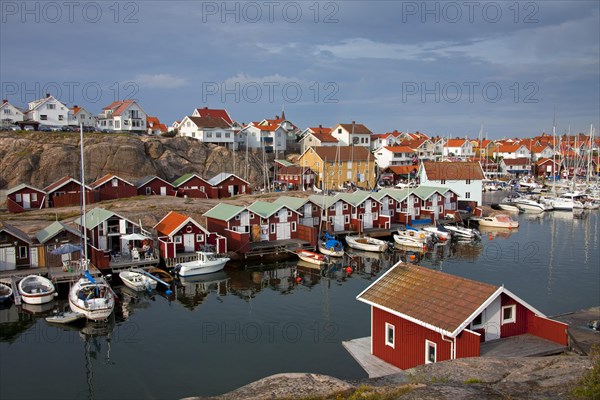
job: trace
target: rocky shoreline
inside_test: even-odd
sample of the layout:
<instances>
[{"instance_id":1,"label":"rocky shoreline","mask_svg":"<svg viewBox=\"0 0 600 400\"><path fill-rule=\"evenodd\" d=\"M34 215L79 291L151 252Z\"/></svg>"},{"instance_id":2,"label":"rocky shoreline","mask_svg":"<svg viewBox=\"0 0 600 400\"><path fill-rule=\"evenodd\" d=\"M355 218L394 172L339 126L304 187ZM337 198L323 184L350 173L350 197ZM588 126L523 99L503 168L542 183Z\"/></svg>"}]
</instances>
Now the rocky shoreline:
<instances>
[{"instance_id":1,"label":"rocky shoreline","mask_svg":"<svg viewBox=\"0 0 600 400\"><path fill-rule=\"evenodd\" d=\"M395 375L380 378L346 381L324 375L308 373L290 373L274 375L249 384L231 392L216 397L191 397L186 400L218 400L301 399L313 399L348 398L354 394L358 399L373 395L369 398L415 399L447 399L452 400L481 398L498 399L516 398L531 399L568 398L571 390L582 376L592 368L592 361L587 357L570 353L551 357L505 358L467 358L420 366Z\"/></svg>"}]
</instances>

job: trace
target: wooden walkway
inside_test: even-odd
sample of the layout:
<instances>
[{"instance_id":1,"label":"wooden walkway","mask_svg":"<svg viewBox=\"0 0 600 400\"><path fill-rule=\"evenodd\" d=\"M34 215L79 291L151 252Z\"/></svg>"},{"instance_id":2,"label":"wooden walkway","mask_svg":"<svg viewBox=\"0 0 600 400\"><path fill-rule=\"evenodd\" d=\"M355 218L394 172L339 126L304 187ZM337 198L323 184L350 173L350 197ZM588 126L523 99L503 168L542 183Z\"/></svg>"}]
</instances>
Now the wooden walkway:
<instances>
[{"instance_id":1,"label":"wooden walkway","mask_svg":"<svg viewBox=\"0 0 600 400\"><path fill-rule=\"evenodd\" d=\"M566 347L551 341L529 334L525 334L481 343L480 350L480 356L485 357L503 358L512 357L522 357L543 356L563 353L567 349Z\"/></svg>"},{"instance_id":2,"label":"wooden walkway","mask_svg":"<svg viewBox=\"0 0 600 400\"><path fill-rule=\"evenodd\" d=\"M590 350L593 345L600 345L600 331L593 330L588 324L592 321L600 321L600 307L593 307L591 308L552 317L550 318L569 324L568 332L570 347L572 350L580 354L589 355Z\"/></svg>"},{"instance_id":3,"label":"wooden walkway","mask_svg":"<svg viewBox=\"0 0 600 400\"><path fill-rule=\"evenodd\" d=\"M360 338L342 342L343 345L350 354L368 374L369 378L373 378L402 373L402 370L386 362L371 354L371 337L363 337L365 338Z\"/></svg>"}]
</instances>

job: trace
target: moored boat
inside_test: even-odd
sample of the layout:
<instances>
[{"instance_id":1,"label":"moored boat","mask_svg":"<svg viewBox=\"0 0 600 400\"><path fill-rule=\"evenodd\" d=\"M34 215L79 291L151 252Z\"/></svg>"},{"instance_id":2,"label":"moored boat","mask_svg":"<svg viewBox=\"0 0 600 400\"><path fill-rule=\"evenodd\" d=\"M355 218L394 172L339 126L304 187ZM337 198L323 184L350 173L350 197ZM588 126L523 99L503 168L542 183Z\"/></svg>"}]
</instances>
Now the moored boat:
<instances>
[{"instance_id":1,"label":"moored boat","mask_svg":"<svg viewBox=\"0 0 600 400\"><path fill-rule=\"evenodd\" d=\"M0 303L2 303L9 300L13 294L12 288L9 286L2 283L0 283Z\"/></svg>"},{"instance_id":2,"label":"moored boat","mask_svg":"<svg viewBox=\"0 0 600 400\"><path fill-rule=\"evenodd\" d=\"M423 230L432 234L436 236L438 240L442 241L446 241L451 239L451 232L446 229L446 228L439 224L435 226L424 227Z\"/></svg>"},{"instance_id":3,"label":"moored boat","mask_svg":"<svg viewBox=\"0 0 600 400\"><path fill-rule=\"evenodd\" d=\"M69 303L71 310L75 313L83 313L88 320L98 321L105 320L110 316L113 311L115 303L115 295L109 285L102 276L94 278L86 271L84 275L79 280L74 283L69 292Z\"/></svg>"},{"instance_id":4,"label":"moored boat","mask_svg":"<svg viewBox=\"0 0 600 400\"><path fill-rule=\"evenodd\" d=\"M382 252L386 251L388 247L388 243L385 241L367 236L355 235L349 235L345 238L349 247L359 250L375 252Z\"/></svg>"},{"instance_id":5,"label":"moored boat","mask_svg":"<svg viewBox=\"0 0 600 400\"><path fill-rule=\"evenodd\" d=\"M424 250L426 247L426 243L419 239L408 236L402 236L394 233L393 237L396 244L400 246L413 249Z\"/></svg>"},{"instance_id":6,"label":"moored boat","mask_svg":"<svg viewBox=\"0 0 600 400\"><path fill-rule=\"evenodd\" d=\"M157 281L139 272L131 271L120 271L119 276L125 285L130 288L136 291L151 290L155 289L157 285Z\"/></svg>"},{"instance_id":7,"label":"moored boat","mask_svg":"<svg viewBox=\"0 0 600 400\"><path fill-rule=\"evenodd\" d=\"M334 257L341 257L344 255L344 251L343 244L338 240L327 232L323 236L319 241L318 246L319 252L325 255L328 255Z\"/></svg>"},{"instance_id":8,"label":"moored boat","mask_svg":"<svg viewBox=\"0 0 600 400\"><path fill-rule=\"evenodd\" d=\"M53 300L58 295L53 284L50 280L44 277L36 275L29 275L21 280L18 285L18 289L23 301L28 304L44 304Z\"/></svg>"},{"instance_id":9,"label":"moored boat","mask_svg":"<svg viewBox=\"0 0 600 400\"><path fill-rule=\"evenodd\" d=\"M325 255L302 249L296 249L296 253L301 260L305 262L320 266L324 266L328 263L328 259Z\"/></svg>"},{"instance_id":10,"label":"moored boat","mask_svg":"<svg viewBox=\"0 0 600 400\"><path fill-rule=\"evenodd\" d=\"M481 234L476 229L468 228L462 226L456 225L449 225L443 225L447 230L451 231L454 237L465 239L476 239L481 238Z\"/></svg>"},{"instance_id":11,"label":"moored boat","mask_svg":"<svg viewBox=\"0 0 600 400\"><path fill-rule=\"evenodd\" d=\"M511 219L509 215L503 214L499 214L487 217L483 217L479 219L479 225L489 227L502 228L513 229L518 228L519 224L518 222Z\"/></svg>"},{"instance_id":12,"label":"moored boat","mask_svg":"<svg viewBox=\"0 0 600 400\"><path fill-rule=\"evenodd\" d=\"M182 277L206 274L217 272L223 269L225 265L231 258L220 256L213 252L202 251L198 251L196 260L182 263L176 265L174 270L176 274Z\"/></svg>"}]
</instances>

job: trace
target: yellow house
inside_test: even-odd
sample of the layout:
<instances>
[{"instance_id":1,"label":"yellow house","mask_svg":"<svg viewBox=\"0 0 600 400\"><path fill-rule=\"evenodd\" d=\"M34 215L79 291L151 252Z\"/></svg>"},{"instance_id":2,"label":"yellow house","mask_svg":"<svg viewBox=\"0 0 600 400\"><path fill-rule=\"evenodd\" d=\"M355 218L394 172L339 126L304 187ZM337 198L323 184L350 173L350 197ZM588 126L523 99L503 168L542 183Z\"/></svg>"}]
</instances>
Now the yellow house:
<instances>
[{"instance_id":1,"label":"yellow house","mask_svg":"<svg viewBox=\"0 0 600 400\"><path fill-rule=\"evenodd\" d=\"M368 148L361 146L323 146L319 147L309 147L299 158L298 162L299 166L311 168L316 173L316 186L322 189L335 190L340 189L344 183L351 182L358 187L369 189L374 187L374 173L375 161Z\"/></svg>"}]
</instances>

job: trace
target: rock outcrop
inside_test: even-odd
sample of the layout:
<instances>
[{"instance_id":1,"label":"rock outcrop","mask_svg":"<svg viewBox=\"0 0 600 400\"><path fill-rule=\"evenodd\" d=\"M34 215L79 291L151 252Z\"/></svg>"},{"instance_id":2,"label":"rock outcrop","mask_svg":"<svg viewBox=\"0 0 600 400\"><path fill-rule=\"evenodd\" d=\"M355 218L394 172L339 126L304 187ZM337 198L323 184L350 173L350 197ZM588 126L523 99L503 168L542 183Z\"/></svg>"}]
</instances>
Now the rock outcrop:
<instances>
[{"instance_id":1,"label":"rock outcrop","mask_svg":"<svg viewBox=\"0 0 600 400\"><path fill-rule=\"evenodd\" d=\"M247 161L245 152L241 151L235 153L223 147L205 144L194 139L181 137L169 138L112 134L91 134L85 133L84 143L86 183L90 183L108 173L113 173L127 180L134 180L145 176L156 175L168 181L172 181L185 173L196 173L207 179L221 172L234 172L243 178L248 163L248 179L250 183L261 185L263 180L262 154L249 153ZM80 154L79 149L79 135L75 133L25 133L4 132L0 134L0 189L7 189L23 183L42 188L66 175L79 179Z\"/></svg>"}]
</instances>

